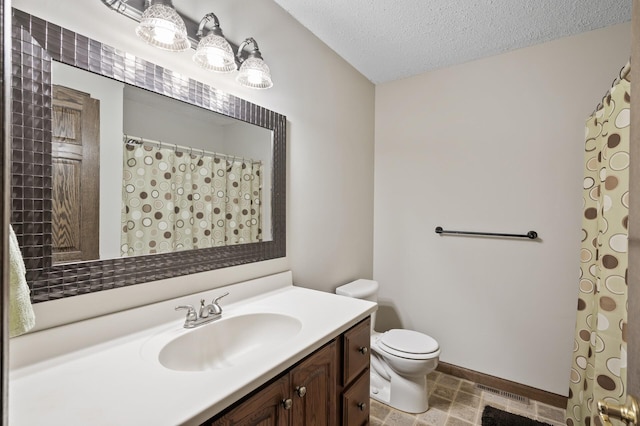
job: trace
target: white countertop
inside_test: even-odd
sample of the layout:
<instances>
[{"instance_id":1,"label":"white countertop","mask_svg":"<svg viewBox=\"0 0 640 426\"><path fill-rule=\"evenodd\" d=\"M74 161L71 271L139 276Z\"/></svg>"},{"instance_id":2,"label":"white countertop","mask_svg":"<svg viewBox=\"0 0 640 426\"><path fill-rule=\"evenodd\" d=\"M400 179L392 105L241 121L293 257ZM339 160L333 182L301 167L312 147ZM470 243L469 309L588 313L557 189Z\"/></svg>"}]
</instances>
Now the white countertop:
<instances>
[{"instance_id":1,"label":"white countertop","mask_svg":"<svg viewBox=\"0 0 640 426\"><path fill-rule=\"evenodd\" d=\"M200 424L300 360L375 311L375 303L287 285L259 294L245 293L243 299L235 300L229 295L229 305L222 300L223 318L255 312L279 313L297 318L302 324L300 331L283 344L260 352L259 360L219 369L195 372L172 371L162 366L157 359L149 356L149 345L168 333L174 335L194 331L183 328L184 312L178 313L179 319L160 319L159 325L125 334L97 344L93 344L11 369L9 388L9 419L12 426L59 425L107 425L111 426ZM16 355L39 349L36 345L50 345L67 336L93 332L90 322L118 325L122 315L127 316L127 323L143 316L148 323L148 315L161 309L172 309L177 304L197 302L197 294L150 306L66 326L66 330L46 330L17 346ZM219 294L225 291L242 293L241 283L207 292L203 297ZM174 312L169 318L177 318Z\"/></svg>"}]
</instances>

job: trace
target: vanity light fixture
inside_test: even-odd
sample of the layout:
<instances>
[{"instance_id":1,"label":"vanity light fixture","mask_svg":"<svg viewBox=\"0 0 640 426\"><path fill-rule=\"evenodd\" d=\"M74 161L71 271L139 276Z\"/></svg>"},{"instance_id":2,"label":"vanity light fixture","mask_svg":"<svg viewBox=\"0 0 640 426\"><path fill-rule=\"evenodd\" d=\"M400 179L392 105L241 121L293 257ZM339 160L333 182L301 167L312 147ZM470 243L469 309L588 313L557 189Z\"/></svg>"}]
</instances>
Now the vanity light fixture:
<instances>
[{"instance_id":1,"label":"vanity light fixture","mask_svg":"<svg viewBox=\"0 0 640 426\"><path fill-rule=\"evenodd\" d=\"M218 19L214 13L209 13L204 16L200 22L197 35L200 40L193 58L194 62L205 69L217 72L226 73L236 70L235 57L232 49L229 43L223 36L220 27ZM213 19L213 26L206 36L203 37L206 24Z\"/></svg>"},{"instance_id":2,"label":"vanity light fixture","mask_svg":"<svg viewBox=\"0 0 640 426\"><path fill-rule=\"evenodd\" d=\"M188 39L187 30L184 22L173 6L171 0L151 0L149 5L144 11L140 21L136 29L136 34L146 42L158 48L170 51L184 51L190 49L190 42Z\"/></svg>"},{"instance_id":3,"label":"vanity light fixture","mask_svg":"<svg viewBox=\"0 0 640 426\"><path fill-rule=\"evenodd\" d=\"M253 38L246 38L240 45L237 52L236 59L239 64L239 72L235 79L243 86L256 89L267 89L273 86L269 67L265 64L256 42ZM249 54L247 58L243 60L242 53L244 48L249 44L253 44L253 49Z\"/></svg>"},{"instance_id":4,"label":"vanity light fixture","mask_svg":"<svg viewBox=\"0 0 640 426\"><path fill-rule=\"evenodd\" d=\"M222 73L228 73L237 69L238 73L236 77L237 82L246 87L256 89L267 89L273 86L270 69L264 61L254 38L247 38L240 44L234 56L233 46L224 37L215 13L207 13L200 21L196 34L195 30L197 21L185 15L184 19L174 8L171 0L100 0L109 8L138 22L136 29L136 34L148 43L162 49L172 51L184 51L197 45L196 51L193 57L194 62L205 69ZM253 45L252 50L245 54L244 49L249 45ZM214 23L207 32L206 27L210 22Z\"/></svg>"}]
</instances>

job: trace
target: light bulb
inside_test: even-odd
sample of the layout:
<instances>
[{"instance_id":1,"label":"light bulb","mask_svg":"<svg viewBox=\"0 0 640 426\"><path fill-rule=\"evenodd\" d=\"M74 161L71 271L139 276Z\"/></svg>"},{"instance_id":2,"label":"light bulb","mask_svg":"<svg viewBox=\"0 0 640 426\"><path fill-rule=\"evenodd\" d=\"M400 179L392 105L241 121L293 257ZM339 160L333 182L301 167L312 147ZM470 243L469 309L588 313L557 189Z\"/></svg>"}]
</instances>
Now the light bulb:
<instances>
[{"instance_id":1,"label":"light bulb","mask_svg":"<svg viewBox=\"0 0 640 426\"><path fill-rule=\"evenodd\" d=\"M209 48L206 55L208 63L214 66L219 67L225 65L225 60L223 56L223 52L218 49L210 48Z\"/></svg>"},{"instance_id":2,"label":"light bulb","mask_svg":"<svg viewBox=\"0 0 640 426\"><path fill-rule=\"evenodd\" d=\"M165 44L171 44L175 37L175 32L171 29L159 26L156 26L153 30L153 37L157 42Z\"/></svg>"},{"instance_id":3,"label":"light bulb","mask_svg":"<svg viewBox=\"0 0 640 426\"><path fill-rule=\"evenodd\" d=\"M267 89L273 86L269 68L260 57L248 57L242 64L236 79L239 83L247 87L258 89Z\"/></svg>"},{"instance_id":4,"label":"light bulb","mask_svg":"<svg viewBox=\"0 0 640 426\"><path fill-rule=\"evenodd\" d=\"M247 70L247 78L248 82L257 85L261 84L263 80L263 74L261 71L257 70L249 69L251 70Z\"/></svg>"},{"instance_id":5,"label":"light bulb","mask_svg":"<svg viewBox=\"0 0 640 426\"><path fill-rule=\"evenodd\" d=\"M199 41L196 52L192 59L200 66L211 71L227 73L235 70L236 68L232 49L228 42L221 36L211 33Z\"/></svg>"},{"instance_id":6,"label":"light bulb","mask_svg":"<svg viewBox=\"0 0 640 426\"><path fill-rule=\"evenodd\" d=\"M178 14L173 7L160 4L153 4L146 8L140 22L136 28L136 34L146 42L154 46L165 50L174 51L182 51L186 50L190 47L190 43L188 39L186 27L183 20Z\"/></svg>"}]
</instances>

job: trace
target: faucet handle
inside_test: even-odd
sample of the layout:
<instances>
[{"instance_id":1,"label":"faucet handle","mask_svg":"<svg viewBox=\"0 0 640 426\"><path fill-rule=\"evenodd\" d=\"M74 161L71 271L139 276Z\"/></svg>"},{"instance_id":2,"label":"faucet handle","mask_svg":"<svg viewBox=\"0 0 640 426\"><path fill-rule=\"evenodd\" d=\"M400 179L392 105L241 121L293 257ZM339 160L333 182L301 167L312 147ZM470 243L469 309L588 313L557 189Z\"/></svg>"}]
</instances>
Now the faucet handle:
<instances>
[{"instance_id":1,"label":"faucet handle","mask_svg":"<svg viewBox=\"0 0 640 426\"><path fill-rule=\"evenodd\" d=\"M179 305L181 306L176 306L175 309L176 311L181 310L188 310L186 318L186 322L193 321L197 320L197 314L194 307L191 305Z\"/></svg>"},{"instance_id":2,"label":"faucet handle","mask_svg":"<svg viewBox=\"0 0 640 426\"><path fill-rule=\"evenodd\" d=\"M229 292L227 292L218 297L213 300L212 304L217 305L219 300L223 298L224 297L229 295Z\"/></svg>"},{"instance_id":3,"label":"faucet handle","mask_svg":"<svg viewBox=\"0 0 640 426\"><path fill-rule=\"evenodd\" d=\"M222 295L218 297L213 300L211 306L210 304L211 311L212 309L211 313L215 315L220 315L222 312L222 308L218 305L219 300L228 295L230 294L227 292Z\"/></svg>"}]
</instances>

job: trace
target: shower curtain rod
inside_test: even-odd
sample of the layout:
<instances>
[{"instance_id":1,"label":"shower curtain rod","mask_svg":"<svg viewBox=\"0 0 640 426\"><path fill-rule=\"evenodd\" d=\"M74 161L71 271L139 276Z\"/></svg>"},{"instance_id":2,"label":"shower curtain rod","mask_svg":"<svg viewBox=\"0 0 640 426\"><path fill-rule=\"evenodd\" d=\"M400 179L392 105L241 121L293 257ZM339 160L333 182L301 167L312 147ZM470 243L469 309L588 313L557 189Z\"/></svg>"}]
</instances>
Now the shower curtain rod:
<instances>
[{"instance_id":1,"label":"shower curtain rod","mask_svg":"<svg viewBox=\"0 0 640 426\"><path fill-rule=\"evenodd\" d=\"M172 149L176 152L182 152L191 154L194 153L205 156L235 160L240 159L245 160L245 157L236 156L217 153L201 149L195 149L191 147L188 147L175 144L152 140L135 136L128 135L124 134L123 139L124 143L130 145L141 145L152 146L156 148L163 148ZM261 160L255 160L249 159L252 164L262 164Z\"/></svg>"},{"instance_id":2,"label":"shower curtain rod","mask_svg":"<svg viewBox=\"0 0 640 426\"><path fill-rule=\"evenodd\" d=\"M630 59L621 69L619 73L618 77L616 77L612 83L611 88L607 91L603 97L601 102L597 105L593 113L594 113L603 107L604 101L610 94L612 88L620 81L628 76L630 72L631 67Z\"/></svg>"},{"instance_id":3,"label":"shower curtain rod","mask_svg":"<svg viewBox=\"0 0 640 426\"><path fill-rule=\"evenodd\" d=\"M537 232L533 231L530 231L526 234L519 234L497 233L479 232L463 231L445 230L439 226L435 228L435 232L440 235L445 234L468 235L488 236L522 238L536 239L538 236Z\"/></svg>"}]
</instances>

